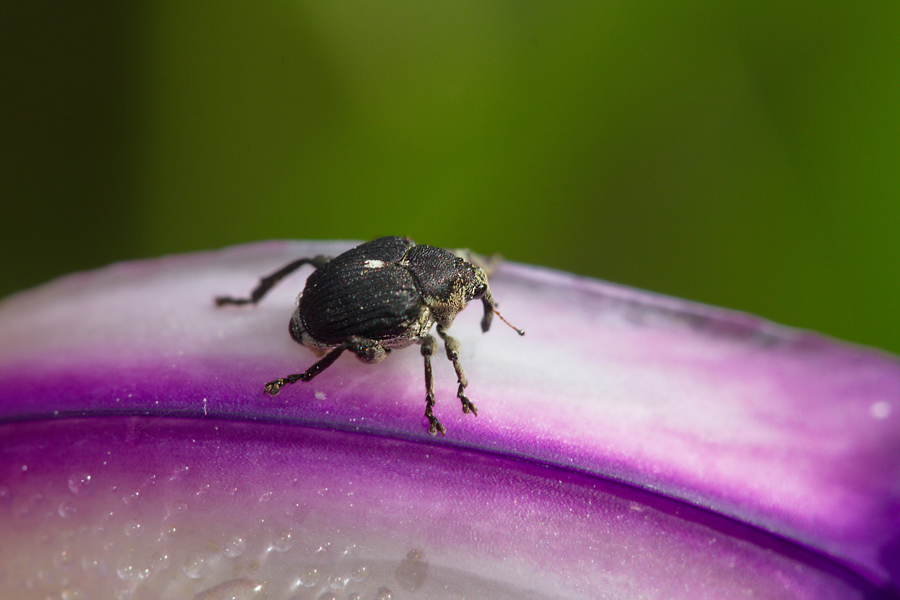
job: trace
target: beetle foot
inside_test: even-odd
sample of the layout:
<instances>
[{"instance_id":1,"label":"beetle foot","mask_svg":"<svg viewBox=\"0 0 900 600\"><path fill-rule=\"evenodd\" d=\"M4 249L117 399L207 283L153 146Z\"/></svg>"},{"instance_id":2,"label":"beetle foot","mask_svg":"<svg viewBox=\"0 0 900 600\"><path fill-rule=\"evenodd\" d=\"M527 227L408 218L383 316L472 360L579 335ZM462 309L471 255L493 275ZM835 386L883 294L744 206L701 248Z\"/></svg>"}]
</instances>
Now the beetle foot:
<instances>
[{"instance_id":1,"label":"beetle foot","mask_svg":"<svg viewBox=\"0 0 900 600\"><path fill-rule=\"evenodd\" d=\"M477 417L477 409L473 402L464 394L464 386L460 385L457 395L461 402L462 406L463 413L467 414L470 412Z\"/></svg>"},{"instance_id":2,"label":"beetle foot","mask_svg":"<svg viewBox=\"0 0 900 600\"><path fill-rule=\"evenodd\" d=\"M439 422L437 418L430 414L429 419L429 435L437 435L439 432L441 436L444 436L446 432L446 428Z\"/></svg>"},{"instance_id":3,"label":"beetle foot","mask_svg":"<svg viewBox=\"0 0 900 600\"><path fill-rule=\"evenodd\" d=\"M435 403L434 397L429 394L426 398L426 404L425 415L429 422L429 435L437 435L439 432L442 436L446 434L446 429L433 414L433 407Z\"/></svg>"},{"instance_id":4,"label":"beetle foot","mask_svg":"<svg viewBox=\"0 0 900 600\"><path fill-rule=\"evenodd\" d=\"M286 381L283 379L276 379L276 380L269 382L265 384L265 392L272 396L276 396L280 391L281 387L285 385Z\"/></svg>"}]
</instances>

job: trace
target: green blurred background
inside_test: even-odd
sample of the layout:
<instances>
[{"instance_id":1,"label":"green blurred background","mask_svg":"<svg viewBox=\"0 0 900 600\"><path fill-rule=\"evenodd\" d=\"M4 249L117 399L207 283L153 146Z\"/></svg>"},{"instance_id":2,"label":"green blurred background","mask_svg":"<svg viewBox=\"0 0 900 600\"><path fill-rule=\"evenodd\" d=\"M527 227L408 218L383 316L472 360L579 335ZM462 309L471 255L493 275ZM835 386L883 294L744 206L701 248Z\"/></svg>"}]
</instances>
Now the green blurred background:
<instances>
[{"instance_id":1,"label":"green blurred background","mask_svg":"<svg viewBox=\"0 0 900 600\"><path fill-rule=\"evenodd\" d=\"M408 234L421 243L478 250L764 315L781 322L900 352L900 202L900 2L839 2L798 0L529 2L521 1L391 2L189 2L166 0L136 3L5 3L0 8L1 296L65 273L127 259L212 248L265 238L371 238L386 234Z\"/></svg>"}]
</instances>

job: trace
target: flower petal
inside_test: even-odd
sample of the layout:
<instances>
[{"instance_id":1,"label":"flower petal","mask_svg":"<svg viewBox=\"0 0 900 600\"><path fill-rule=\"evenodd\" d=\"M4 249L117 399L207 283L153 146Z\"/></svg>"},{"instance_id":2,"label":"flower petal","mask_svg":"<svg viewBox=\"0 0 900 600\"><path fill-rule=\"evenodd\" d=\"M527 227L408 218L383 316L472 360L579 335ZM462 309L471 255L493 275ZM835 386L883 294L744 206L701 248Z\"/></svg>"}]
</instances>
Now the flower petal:
<instances>
[{"instance_id":1,"label":"flower petal","mask_svg":"<svg viewBox=\"0 0 900 600\"><path fill-rule=\"evenodd\" d=\"M667 568L662 557L676 555L698 566L737 551L710 552L708 548L691 559L689 531L701 527L700 538L761 553L738 569L753 583L778 579L781 559L814 573L806 590L844 589L830 585L834 578L863 594L867 584L886 589L900 581L900 362L889 356L742 315L527 266L504 264L491 281L505 316L529 332L523 339L498 324L483 337L478 327L480 310L465 310L452 332L460 343L478 419L461 413L456 400L453 369L435 360L436 412L448 429L447 438L428 437L423 420L422 358L413 348L372 367L345 357L310 383L290 385L276 399L262 393L267 380L304 370L315 358L288 337L287 324L303 280L302 272L284 282L257 306L214 308L213 295L245 295L257 278L300 256L335 254L348 247L345 243L268 242L207 253L118 265L74 276L14 296L0 304L0 415L5 422L105 414L208 418L189 422L212 440L192 448L200 471L212 455L227 447L229 457L240 453L237 432L224 437L209 434L210 424L231 429L221 418L309 426L277 429L300 437L294 444L297 480L311 477L302 460L305 445L334 446L338 453L378 447L374 461L396 450L408 474L428 469L417 462L424 451L450 465L462 459L481 466L447 474L447 483L414 487L386 478L418 510L433 503L450 511L454 489L464 489L479 511L499 514L467 520L455 512L447 523L470 534L460 550L484 549L471 540L489 534L523 557L517 572L529 573L538 558L550 556L520 520L510 517L520 499L557 536L580 537L555 550L565 564L580 564L554 580L572 582L586 560L602 565L587 582ZM607 545L614 529L621 553L638 547L656 563L611 574L608 560L595 558L580 560L587 546ZM341 458L339 476L356 467L368 473L370 499L384 490L386 474ZM7 436L31 428L66 440L68 428L47 421L6 426ZM659 507L642 496L633 501L645 511L650 506L656 539L637 524L648 516L630 505L632 486L652 491ZM126 458L154 454L121 435L115 446ZM510 483L519 474L545 469L543 483ZM260 465L263 481L284 466ZM140 420L162 440L174 434ZM410 512L397 521L426 528ZM644 582L681 581L669 572ZM63 421L102 431L99 422ZM245 474L262 459L236 465ZM156 450L161 462L177 443ZM506 490L499 505L488 492Z\"/></svg>"},{"instance_id":2,"label":"flower petal","mask_svg":"<svg viewBox=\"0 0 900 600\"><path fill-rule=\"evenodd\" d=\"M529 462L460 448L288 425L145 417L118 417L99 419L44 420L0 426L4 460L0 558L5 567L6 598L66 592L94 597L113 590L122 597L212 598L321 598L320 594L356 594L362 598L599 598L723 598L737 590L757 596L819 599L863 597L871 586L807 551L735 523L615 482Z\"/></svg>"}]
</instances>

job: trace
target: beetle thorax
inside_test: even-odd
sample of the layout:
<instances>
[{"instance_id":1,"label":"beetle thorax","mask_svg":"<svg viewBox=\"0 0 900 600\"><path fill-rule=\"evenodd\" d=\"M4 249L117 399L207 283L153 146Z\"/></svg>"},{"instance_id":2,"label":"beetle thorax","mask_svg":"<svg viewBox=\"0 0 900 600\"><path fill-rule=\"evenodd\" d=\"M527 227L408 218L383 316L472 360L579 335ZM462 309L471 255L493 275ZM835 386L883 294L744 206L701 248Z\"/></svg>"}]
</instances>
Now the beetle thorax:
<instances>
[{"instance_id":1,"label":"beetle thorax","mask_svg":"<svg viewBox=\"0 0 900 600\"><path fill-rule=\"evenodd\" d=\"M429 308L433 318L433 322L436 322L445 329L449 328L452 324L456 315L466 307L468 299L465 281L458 279L452 285L449 295L443 297L427 296L423 297L424 304Z\"/></svg>"}]
</instances>

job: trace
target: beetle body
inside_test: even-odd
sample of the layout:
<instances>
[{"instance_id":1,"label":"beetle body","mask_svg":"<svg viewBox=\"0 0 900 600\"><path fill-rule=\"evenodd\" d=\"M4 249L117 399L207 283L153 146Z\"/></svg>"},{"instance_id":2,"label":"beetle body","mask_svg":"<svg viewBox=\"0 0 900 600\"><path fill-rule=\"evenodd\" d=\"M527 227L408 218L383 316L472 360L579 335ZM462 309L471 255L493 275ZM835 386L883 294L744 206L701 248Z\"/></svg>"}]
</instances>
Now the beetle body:
<instances>
[{"instance_id":1,"label":"beetle body","mask_svg":"<svg viewBox=\"0 0 900 600\"><path fill-rule=\"evenodd\" d=\"M409 239L394 237L379 239L357 247L338 256L311 274L299 299L290 327L292 338L316 351L336 346L354 336L377 341L388 350L405 347L424 337L434 323L432 312L423 300L412 271L408 266L409 254L427 247L414 245Z\"/></svg>"},{"instance_id":2,"label":"beetle body","mask_svg":"<svg viewBox=\"0 0 900 600\"><path fill-rule=\"evenodd\" d=\"M344 351L349 350L364 362L375 363L384 359L392 350L420 343L425 362L426 414L431 434L444 433L445 429L433 414L434 394L430 359L438 346L430 331L435 325L457 374L459 398L464 412L477 414L476 407L464 394L467 381L459 361L459 342L445 332L470 300L481 299L484 309L481 329L488 332L496 306L489 289L487 271L491 266L469 251L454 252L426 245L417 245L407 237L384 237L358 246L334 258L321 256L296 260L261 280L249 298L218 297L217 305L256 303L285 276L307 263L317 268L308 278L290 321L289 331L294 340L312 350L321 359L305 371L272 381L265 385L266 392L275 396L284 385L310 380L334 362Z\"/></svg>"}]
</instances>

